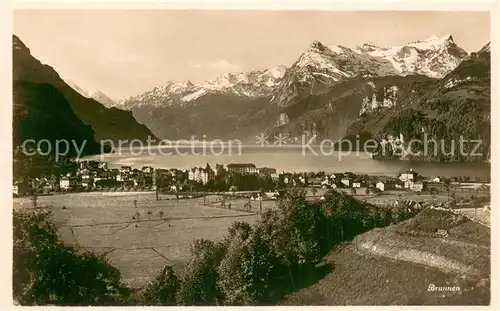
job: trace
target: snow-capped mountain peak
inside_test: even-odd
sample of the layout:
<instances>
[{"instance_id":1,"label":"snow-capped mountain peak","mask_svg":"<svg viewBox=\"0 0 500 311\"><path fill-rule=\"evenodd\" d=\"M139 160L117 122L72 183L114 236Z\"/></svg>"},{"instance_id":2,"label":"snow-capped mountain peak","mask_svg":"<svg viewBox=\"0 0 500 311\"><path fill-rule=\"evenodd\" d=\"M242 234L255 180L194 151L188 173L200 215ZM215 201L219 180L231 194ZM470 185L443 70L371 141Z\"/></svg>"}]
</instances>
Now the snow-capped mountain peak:
<instances>
[{"instance_id":1,"label":"snow-capped mountain peak","mask_svg":"<svg viewBox=\"0 0 500 311\"><path fill-rule=\"evenodd\" d=\"M308 51L323 51L326 47L319 41L313 41L310 45Z\"/></svg>"},{"instance_id":2,"label":"snow-capped mountain peak","mask_svg":"<svg viewBox=\"0 0 500 311\"><path fill-rule=\"evenodd\" d=\"M120 103L124 108L145 105L151 105L155 107L169 106L175 104L184 105L208 94L231 94L236 96L253 98L255 97L272 96L271 102L280 106L287 106L291 101L301 98L302 94L320 93L335 84L348 78L357 77L397 75L403 76L417 74L438 78L442 77L452 70L467 56L467 52L456 45L451 35L446 34L441 36L432 36L425 39L411 42L403 45L391 47L382 47L372 43L366 43L353 49L339 45L326 45L319 41L313 41L289 68L280 66L265 70L227 73L199 84L194 84L188 81L184 82L171 82L145 93L122 100Z\"/></svg>"},{"instance_id":3,"label":"snow-capped mountain peak","mask_svg":"<svg viewBox=\"0 0 500 311\"><path fill-rule=\"evenodd\" d=\"M282 65L274 67L273 67L269 69L264 72L264 75L269 76L269 75L276 79L280 79L281 78L285 75L286 71L286 67Z\"/></svg>"},{"instance_id":4,"label":"snow-capped mountain peak","mask_svg":"<svg viewBox=\"0 0 500 311\"><path fill-rule=\"evenodd\" d=\"M162 107L176 105L184 105L208 94L218 93L219 94L229 94L241 97L257 97L268 96L271 92L278 84L285 74L286 70L286 66L278 66L265 70L231 73L227 73L199 84L194 84L189 81L182 82L174 81L169 81L165 85L153 88L151 91L121 100L116 106L126 109L147 105L155 107Z\"/></svg>"},{"instance_id":5,"label":"snow-capped mountain peak","mask_svg":"<svg viewBox=\"0 0 500 311\"><path fill-rule=\"evenodd\" d=\"M478 52L479 54L484 53L491 53L491 42L488 42L486 45L481 48Z\"/></svg>"},{"instance_id":6,"label":"snow-capped mountain peak","mask_svg":"<svg viewBox=\"0 0 500 311\"><path fill-rule=\"evenodd\" d=\"M424 40L412 42L407 45L413 47L423 50L434 49L438 49L449 44L454 44L453 37L448 34L440 37L435 35L428 38Z\"/></svg>"},{"instance_id":7,"label":"snow-capped mountain peak","mask_svg":"<svg viewBox=\"0 0 500 311\"><path fill-rule=\"evenodd\" d=\"M381 47L373 43L366 43L353 49L338 45L327 46L318 41L314 41L292 66L288 71L289 73L274 94L273 101L280 106L286 106L301 97L300 93L310 94L321 91L346 78L358 76L375 76L398 75L403 76L417 74L438 78L442 77L452 70L467 56L467 52L457 46L450 34L441 36L433 36L426 39L412 42L400 46L388 47Z\"/></svg>"},{"instance_id":8,"label":"snow-capped mountain peak","mask_svg":"<svg viewBox=\"0 0 500 311\"><path fill-rule=\"evenodd\" d=\"M110 107L115 105L116 104L115 100L114 100L101 91L100 90L94 91L90 91L82 88L75 83L69 80L65 80L66 83L77 92L84 97L93 99L104 105L106 107Z\"/></svg>"},{"instance_id":9,"label":"snow-capped mountain peak","mask_svg":"<svg viewBox=\"0 0 500 311\"><path fill-rule=\"evenodd\" d=\"M377 45L372 42L367 42L369 43L365 43L361 46L359 46L355 49L358 49L362 51L371 52L369 51L384 49L384 47L381 47Z\"/></svg>"},{"instance_id":10,"label":"snow-capped mountain peak","mask_svg":"<svg viewBox=\"0 0 500 311\"><path fill-rule=\"evenodd\" d=\"M338 54L343 54L348 50L347 48L340 45L332 45L328 46L328 49L332 51L333 53Z\"/></svg>"},{"instance_id":11,"label":"snow-capped mountain peak","mask_svg":"<svg viewBox=\"0 0 500 311\"><path fill-rule=\"evenodd\" d=\"M348 54L350 50L341 46L335 45L329 46L327 47L318 41L314 41L309 47L307 51L301 55L296 63L291 67L301 68L305 69L302 75L308 76L310 74L315 75L321 74L325 77L325 74L330 75L329 79L336 81L340 80L342 76L347 77L352 76L348 72L341 70L340 66L337 61L339 56L341 57Z\"/></svg>"},{"instance_id":12,"label":"snow-capped mountain peak","mask_svg":"<svg viewBox=\"0 0 500 311\"><path fill-rule=\"evenodd\" d=\"M164 91L167 92L172 92L177 93L184 92L188 90L192 87L193 87L193 85L189 80L187 81L169 81L164 85L160 88Z\"/></svg>"},{"instance_id":13,"label":"snow-capped mountain peak","mask_svg":"<svg viewBox=\"0 0 500 311\"><path fill-rule=\"evenodd\" d=\"M444 76L458 65L463 58L467 56L467 52L456 45L451 35L447 34L442 36L432 36L424 40L414 41L405 45L388 48L381 48L370 44L366 44L359 48L362 51L373 57L385 59L391 63L397 74L401 75L418 74L422 74L431 77L440 78Z\"/></svg>"}]
</instances>

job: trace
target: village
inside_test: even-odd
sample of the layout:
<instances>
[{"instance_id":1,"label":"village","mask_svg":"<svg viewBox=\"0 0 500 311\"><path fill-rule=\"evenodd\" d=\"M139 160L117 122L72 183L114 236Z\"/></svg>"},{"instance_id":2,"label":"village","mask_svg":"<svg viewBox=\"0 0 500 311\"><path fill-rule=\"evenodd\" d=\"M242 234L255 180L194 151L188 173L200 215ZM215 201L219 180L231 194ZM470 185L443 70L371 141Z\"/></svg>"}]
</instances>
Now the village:
<instances>
[{"instance_id":1,"label":"village","mask_svg":"<svg viewBox=\"0 0 500 311\"><path fill-rule=\"evenodd\" d=\"M466 177L446 178L438 176L422 176L411 168L395 176L357 174L350 172L335 173L315 172L278 172L276 168L258 167L251 163L216 164L213 168L208 163L203 167L195 167L190 169L164 168L154 168L150 166L144 166L140 169L129 166L122 166L118 168L108 168L108 163L99 161L78 161L67 165L65 174L38 177L14 181L13 192L14 197L30 195L46 195L73 192L106 191L154 191L158 193L169 193L218 192L226 191L233 192L255 192L255 197L260 197L261 193L268 193L269 198L276 199L279 189L294 187L308 188L314 197L322 189L341 189L353 195L379 195L386 192L405 194L410 193L414 194L427 193L431 195L446 193L452 197L458 193L465 195L472 193L489 193L490 189L489 181L470 180Z\"/></svg>"}]
</instances>

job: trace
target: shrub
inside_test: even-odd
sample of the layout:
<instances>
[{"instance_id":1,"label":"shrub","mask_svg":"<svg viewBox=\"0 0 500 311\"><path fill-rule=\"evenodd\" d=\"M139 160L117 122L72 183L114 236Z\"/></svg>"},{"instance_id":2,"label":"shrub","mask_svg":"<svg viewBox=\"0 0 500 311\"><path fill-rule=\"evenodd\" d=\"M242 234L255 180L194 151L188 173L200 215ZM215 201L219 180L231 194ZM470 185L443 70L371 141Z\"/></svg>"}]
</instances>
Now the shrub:
<instances>
[{"instance_id":1,"label":"shrub","mask_svg":"<svg viewBox=\"0 0 500 311\"><path fill-rule=\"evenodd\" d=\"M226 245L222 243L214 243L208 240L201 239L195 241L191 249L191 258L184 275L178 297L178 303L182 305L218 305L221 301L221 294L217 282L218 274L217 270L226 250Z\"/></svg>"},{"instance_id":2,"label":"shrub","mask_svg":"<svg viewBox=\"0 0 500 311\"><path fill-rule=\"evenodd\" d=\"M224 303L228 305L254 305L274 301L286 286L287 282L282 282L284 275L287 280L288 278L287 270L283 263L281 258L277 255L267 237L258 229L245 238L241 236L234 236L229 245L228 250L219 267L219 275L218 284L224 296Z\"/></svg>"},{"instance_id":3,"label":"shrub","mask_svg":"<svg viewBox=\"0 0 500 311\"><path fill-rule=\"evenodd\" d=\"M92 253L78 251L71 247L65 246L59 239L55 226L49 219L50 211L13 211L13 290L14 300L23 305L43 305L47 304L64 305L96 305L113 304L120 300L123 295L127 295L127 289L120 284L120 272L102 258Z\"/></svg>"},{"instance_id":4,"label":"shrub","mask_svg":"<svg viewBox=\"0 0 500 311\"><path fill-rule=\"evenodd\" d=\"M146 305L156 305L171 306L176 305L176 297L180 288L180 281L176 275L172 267L168 265L166 265L155 279L147 285L143 291L142 295L142 299Z\"/></svg>"}]
</instances>

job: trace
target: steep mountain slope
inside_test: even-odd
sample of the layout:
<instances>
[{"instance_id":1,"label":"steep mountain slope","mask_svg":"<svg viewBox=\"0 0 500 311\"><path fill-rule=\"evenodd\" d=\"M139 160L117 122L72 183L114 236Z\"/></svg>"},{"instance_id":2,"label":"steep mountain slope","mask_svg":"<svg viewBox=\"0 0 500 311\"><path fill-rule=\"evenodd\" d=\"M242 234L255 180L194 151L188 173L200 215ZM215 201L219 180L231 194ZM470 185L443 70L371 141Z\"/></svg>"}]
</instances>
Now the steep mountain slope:
<instances>
[{"instance_id":1,"label":"steep mountain slope","mask_svg":"<svg viewBox=\"0 0 500 311\"><path fill-rule=\"evenodd\" d=\"M286 121L273 130L277 133L284 133L291 138L303 135L309 136L316 135L318 139L326 138L335 139L344 137L347 133L347 128L362 115L397 106L409 97L415 97L419 94L408 92L416 85L430 83L436 79L420 75L404 76L388 76L368 78L358 77L345 80L334 85L327 92L316 95L311 95L299 101L295 104L282 109L282 114Z\"/></svg>"},{"instance_id":2,"label":"steep mountain slope","mask_svg":"<svg viewBox=\"0 0 500 311\"><path fill-rule=\"evenodd\" d=\"M443 78L431 83L417 85L410 91L421 95L403 101L397 107L384 109L363 115L348 129L348 134L351 138L355 135L362 133L380 140L385 146L377 150L376 158L395 158L439 161L488 161L490 157L491 126L490 115L490 53L488 44L477 53L473 53ZM477 140L481 142L476 151L476 143L471 142L461 143L461 138L467 141L472 140ZM409 141L413 139L419 140L410 146ZM431 139L436 141L437 147L432 143ZM402 137L402 141L393 138Z\"/></svg>"},{"instance_id":3,"label":"steep mountain slope","mask_svg":"<svg viewBox=\"0 0 500 311\"><path fill-rule=\"evenodd\" d=\"M106 107L108 107L108 108L113 106L116 104L115 100L111 98L100 90L96 90L98 91L92 92L90 94L91 98L92 98L101 103Z\"/></svg>"},{"instance_id":4,"label":"steep mountain slope","mask_svg":"<svg viewBox=\"0 0 500 311\"><path fill-rule=\"evenodd\" d=\"M96 140L130 140L134 139L147 140L148 136L155 137L146 126L137 123L130 111L125 111L115 108L107 108L95 100L87 98L81 95L62 80L57 72L49 66L43 64L32 56L29 50L17 36L13 36L13 80L53 85L64 97L70 105L76 116L85 124L92 127L94 131L94 136Z\"/></svg>"},{"instance_id":5,"label":"steep mountain slope","mask_svg":"<svg viewBox=\"0 0 500 311\"><path fill-rule=\"evenodd\" d=\"M184 138L194 135L222 136L242 138L258 133L284 133L295 136L315 133L321 136L337 139L345 135L346 129L358 116L360 110L375 110L379 105L372 100L374 90L366 83L381 77L389 77L377 91L383 92L383 86L406 84L408 80L400 77L421 75L418 81L424 81L426 77L443 77L468 54L456 45L450 35L409 43L403 46L384 48L369 44L353 49L341 46L326 46L316 40L289 68L281 66L267 70L226 74L213 80L198 84L172 81L145 93L121 100L116 106L132 111L139 121L149 126L157 136L170 138L180 136ZM397 92L393 88L385 92ZM256 115L260 116L259 120L254 119Z\"/></svg>"},{"instance_id":6,"label":"steep mountain slope","mask_svg":"<svg viewBox=\"0 0 500 311\"><path fill-rule=\"evenodd\" d=\"M389 61L372 57L366 53L357 53L348 48L340 46L333 46L327 47L315 40L311 45L307 51L288 69L283 80L273 94L272 103L282 107L287 107L308 96L325 92L327 89L340 81L354 77L373 76L385 74L396 74L396 72L391 66Z\"/></svg>"},{"instance_id":7,"label":"steep mountain slope","mask_svg":"<svg viewBox=\"0 0 500 311\"><path fill-rule=\"evenodd\" d=\"M91 98L102 104L106 107L111 107L117 104L116 103L116 102L104 93L102 91L98 90L94 92L86 90L80 87L76 84L71 81L67 80L64 80L67 84L81 95L87 98Z\"/></svg>"},{"instance_id":8,"label":"steep mountain slope","mask_svg":"<svg viewBox=\"0 0 500 311\"><path fill-rule=\"evenodd\" d=\"M200 139L205 135L206 139L245 139L258 134L259 130L273 124L279 113L278 109L269 109L269 97L249 99L227 94L211 94L200 98L189 105L182 107L177 106L155 107L133 107L132 111L139 122L150 124L151 129L158 137L171 140L180 139L190 139L194 136Z\"/></svg>"},{"instance_id":9,"label":"steep mountain slope","mask_svg":"<svg viewBox=\"0 0 500 311\"><path fill-rule=\"evenodd\" d=\"M32 139L37 142L43 139L48 140L54 149L57 140L67 140L69 144L69 156L77 155L73 143L77 144L78 148L83 147L84 154L92 154L99 153L101 146L94 141L94 131L77 118L66 99L53 85L23 81L14 81L13 86L13 146L21 145L26 139ZM60 151L64 152L66 147L64 143L60 143ZM48 148L48 144L40 144L40 148ZM35 147L34 143L28 142L27 147ZM50 151L54 152L55 149L42 151Z\"/></svg>"},{"instance_id":10,"label":"steep mountain slope","mask_svg":"<svg viewBox=\"0 0 500 311\"><path fill-rule=\"evenodd\" d=\"M325 46L316 40L309 48L288 70L282 82L274 93L272 102L281 107L286 107L292 105L299 100L308 96L322 92L329 87L346 78L397 75L402 76L419 74L431 77L442 77L457 66L467 54L464 50L457 46L449 34L442 37L431 37L425 40L409 43L403 46L384 48L370 44L366 44L353 50L342 46Z\"/></svg>"}]
</instances>

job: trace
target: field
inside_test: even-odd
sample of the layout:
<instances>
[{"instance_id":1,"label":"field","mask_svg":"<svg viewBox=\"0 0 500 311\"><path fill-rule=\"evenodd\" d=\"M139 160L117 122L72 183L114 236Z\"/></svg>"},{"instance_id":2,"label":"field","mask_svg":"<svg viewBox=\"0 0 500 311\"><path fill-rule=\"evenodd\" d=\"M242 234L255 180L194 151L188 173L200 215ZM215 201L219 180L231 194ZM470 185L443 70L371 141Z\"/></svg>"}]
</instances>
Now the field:
<instances>
[{"instance_id":1,"label":"field","mask_svg":"<svg viewBox=\"0 0 500 311\"><path fill-rule=\"evenodd\" d=\"M345 243L323 259L332 271L317 278L312 284L289 295L282 304L296 305L431 304L487 304L489 300L490 233L488 228L465 219L455 223L450 213L437 210L428 210L405 222L382 229L376 229L357 236L352 243ZM226 196L223 204L222 197L215 195L199 198L176 200L175 196L162 195L158 201L152 192L93 192L38 197L38 205L52 210L54 220L65 243L102 254L121 271L123 281L133 287L139 287L155 276L165 264L170 264L182 275L189 255L189 247L196 238L203 238L215 241L223 238L229 226L235 221L245 221L251 223L259 219L260 201ZM399 193L403 193L403 199L409 199L403 191L375 196L357 194L358 199L391 201L399 197ZM460 286L461 292L435 293L426 290L431 283L437 286ZM29 198L14 199L14 208L33 208ZM276 201L262 201L262 210L275 208ZM436 229L447 229L449 237L435 237ZM421 200L431 200L430 195L416 195ZM316 198L324 193L322 189L316 193Z\"/></svg>"},{"instance_id":2,"label":"field","mask_svg":"<svg viewBox=\"0 0 500 311\"><path fill-rule=\"evenodd\" d=\"M226 201L232 203L231 210L214 203L208 198L205 207L203 198L175 200L173 197L161 196L162 200L156 201L155 193L132 193L92 192L38 197L38 205L47 207L52 210L54 221L58 227L64 242L73 245L105 255L113 265L120 269L123 281L133 287L139 287L150 279L166 264L171 264L181 274L189 255L189 247L195 239L203 238L215 241L221 239L234 221L245 221L251 223L259 218L259 214L243 211L243 206L248 200ZM29 198L14 199L14 208L33 208ZM258 201L252 201L253 211L257 211ZM264 201L262 205L267 206L275 202Z\"/></svg>"},{"instance_id":3,"label":"field","mask_svg":"<svg viewBox=\"0 0 500 311\"><path fill-rule=\"evenodd\" d=\"M399 199L430 202L446 202L448 199L447 193L442 192L433 197L427 193L418 193L402 189L400 190L390 190L383 192L378 195L372 193L366 194L366 187L361 187L359 188L355 188L356 194L353 195L351 188L339 188L335 190L344 192L355 197L360 200L373 204L377 205L381 205L389 203ZM316 188L316 192L313 195L312 188L308 188L307 196L311 197L313 196L320 197L330 189Z\"/></svg>"},{"instance_id":4,"label":"field","mask_svg":"<svg viewBox=\"0 0 500 311\"><path fill-rule=\"evenodd\" d=\"M490 300L490 233L489 228L448 212L437 210L425 210L415 217L404 222L382 229L376 229L357 236L352 242L343 244L324 258L325 263L331 267L331 271L315 283L289 295L283 304L288 305L488 305ZM433 291L428 289L431 284L440 287L459 287L457 291ZM448 236L436 236L437 229L447 230Z\"/></svg>"}]
</instances>

